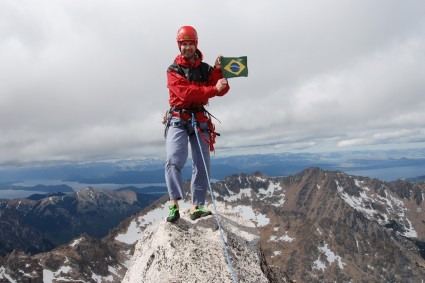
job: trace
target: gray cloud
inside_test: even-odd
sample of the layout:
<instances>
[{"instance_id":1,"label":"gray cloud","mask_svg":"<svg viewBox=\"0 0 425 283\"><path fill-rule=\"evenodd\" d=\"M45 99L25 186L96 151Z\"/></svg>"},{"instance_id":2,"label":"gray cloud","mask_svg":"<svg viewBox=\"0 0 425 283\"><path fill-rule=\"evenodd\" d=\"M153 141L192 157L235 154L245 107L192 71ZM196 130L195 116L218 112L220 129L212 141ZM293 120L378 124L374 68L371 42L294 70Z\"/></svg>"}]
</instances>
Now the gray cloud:
<instances>
[{"instance_id":1,"label":"gray cloud","mask_svg":"<svg viewBox=\"0 0 425 283\"><path fill-rule=\"evenodd\" d=\"M425 140L424 83L423 78L425 62L425 3L421 1L387 1L383 3L367 1L265 1L218 1L202 3L198 1L159 1L151 3L130 0L125 2L109 1L2 1L0 7L0 164L52 160L93 160L117 158L137 158L148 155L164 156L161 118L168 106L165 71L178 52L174 34L179 26L190 24L198 29L200 40L199 47L205 55L205 61L212 64L217 55L235 56L248 55L250 77L230 80L231 90L225 97L211 99L209 110L223 122L216 127L222 135L218 140L217 151L221 153L348 149L375 146L397 147L413 144L423 147Z\"/></svg>"}]
</instances>

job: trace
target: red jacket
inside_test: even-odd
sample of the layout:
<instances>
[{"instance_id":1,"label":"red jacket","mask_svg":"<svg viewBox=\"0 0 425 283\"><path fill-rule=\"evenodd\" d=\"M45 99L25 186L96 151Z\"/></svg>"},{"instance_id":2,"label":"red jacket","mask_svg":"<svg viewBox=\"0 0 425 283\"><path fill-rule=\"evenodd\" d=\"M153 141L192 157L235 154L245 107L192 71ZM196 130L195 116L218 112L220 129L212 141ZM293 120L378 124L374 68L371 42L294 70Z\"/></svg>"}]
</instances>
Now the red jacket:
<instances>
[{"instance_id":1,"label":"red jacket","mask_svg":"<svg viewBox=\"0 0 425 283\"><path fill-rule=\"evenodd\" d=\"M167 69L167 86L169 90L169 103L172 108L174 106L182 108L198 108L207 104L209 99L215 96L223 96L230 90L229 85L219 93L215 85L219 79L223 78L221 70L210 66L202 61L203 57L202 53L198 50L195 50L198 56L193 64L181 55L181 54L176 57L173 64Z\"/></svg>"}]
</instances>

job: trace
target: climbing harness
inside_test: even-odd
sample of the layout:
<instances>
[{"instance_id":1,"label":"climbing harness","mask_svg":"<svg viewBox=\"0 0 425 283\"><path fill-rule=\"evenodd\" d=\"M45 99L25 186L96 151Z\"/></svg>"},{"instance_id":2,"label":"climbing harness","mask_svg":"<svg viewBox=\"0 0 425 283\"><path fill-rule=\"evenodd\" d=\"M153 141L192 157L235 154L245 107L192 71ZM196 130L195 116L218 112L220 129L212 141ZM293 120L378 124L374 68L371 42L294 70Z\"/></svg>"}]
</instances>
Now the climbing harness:
<instances>
[{"instance_id":1,"label":"climbing harness","mask_svg":"<svg viewBox=\"0 0 425 283\"><path fill-rule=\"evenodd\" d=\"M233 282L238 283L237 279L232 263L224 236L220 223L218 216L215 199L213 193L210 181L210 179L205 158L203 153L198 131L196 129L195 132L202 159L204 166L205 171L208 182L211 197L214 209L214 213L217 224L221 235L223 247L226 257L231 273L233 281ZM195 115L195 113L192 113L192 125L194 129L198 127Z\"/></svg>"},{"instance_id":2,"label":"climbing harness","mask_svg":"<svg viewBox=\"0 0 425 283\"><path fill-rule=\"evenodd\" d=\"M173 126L177 126L181 125L177 122L174 124L170 121L174 117L178 117L188 122L193 121L192 116L202 121L199 122L207 122L207 129L201 130L198 122L196 123L197 127L192 128L199 133L203 141L209 145L210 151L215 152L214 147L215 141L217 136L221 135L215 131L215 126L212 121L212 118L216 119L217 121L221 123L218 119L203 107L193 108L180 108L175 106L166 111L162 122L165 126L164 133L164 138L168 137L167 136L169 127L173 125ZM188 131L189 136L194 134L187 129L187 124L182 124ZM208 138L204 136L201 132L208 132Z\"/></svg>"}]
</instances>

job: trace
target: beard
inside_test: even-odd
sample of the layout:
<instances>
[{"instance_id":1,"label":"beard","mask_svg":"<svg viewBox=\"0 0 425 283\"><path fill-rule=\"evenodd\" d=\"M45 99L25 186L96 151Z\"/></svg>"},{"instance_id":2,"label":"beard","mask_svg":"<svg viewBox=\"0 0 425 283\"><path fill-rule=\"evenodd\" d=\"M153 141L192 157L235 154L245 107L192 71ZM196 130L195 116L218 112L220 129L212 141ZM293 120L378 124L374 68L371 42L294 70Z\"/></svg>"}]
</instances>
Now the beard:
<instances>
[{"instance_id":1,"label":"beard","mask_svg":"<svg viewBox=\"0 0 425 283\"><path fill-rule=\"evenodd\" d=\"M196 52L192 50L183 50L185 51L181 52L182 56L187 59L190 60L191 60L195 59L196 55Z\"/></svg>"}]
</instances>

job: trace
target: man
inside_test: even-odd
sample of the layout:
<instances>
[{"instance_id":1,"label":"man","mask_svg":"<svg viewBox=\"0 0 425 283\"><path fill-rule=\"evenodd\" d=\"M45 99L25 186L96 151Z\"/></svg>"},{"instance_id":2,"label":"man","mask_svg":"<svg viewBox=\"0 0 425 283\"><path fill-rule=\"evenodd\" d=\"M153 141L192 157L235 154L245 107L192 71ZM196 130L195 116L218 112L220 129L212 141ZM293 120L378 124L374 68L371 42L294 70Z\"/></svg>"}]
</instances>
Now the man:
<instances>
[{"instance_id":1,"label":"man","mask_svg":"<svg viewBox=\"0 0 425 283\"><path fill-rule=\"evenodd\" d=\"M210 166L210 150L213 150L214 139L216 134L211 119L211 115L203 107L208 104L209 99L218 96L223 96L229 91L228 81L223 77L219 58L218 56L213 67L203 62L203 55L198 48L198 36L196 30L190 26L182 26L177 33L177 42L180 53L175 59L173 64L167 69L167 86L169 90L169 99L170 109L164 120L166 127L166 154L165 177L171 203L167 222L176 222L180 217L178 201L184 197L182 175L182 171L188 156L188 143L190 143L192 158L192 169L191 188L192 206L190 210L190 218L194 220L212 214L204 206L208 187ZM191 122L194 115L197 122L195 129ZM195 131L199 133L201 145L199 147ZM208 172L205 171L202 155L204 157ZM200 147L203 149L201 154Z\"/></svg>"}]
</instances>

